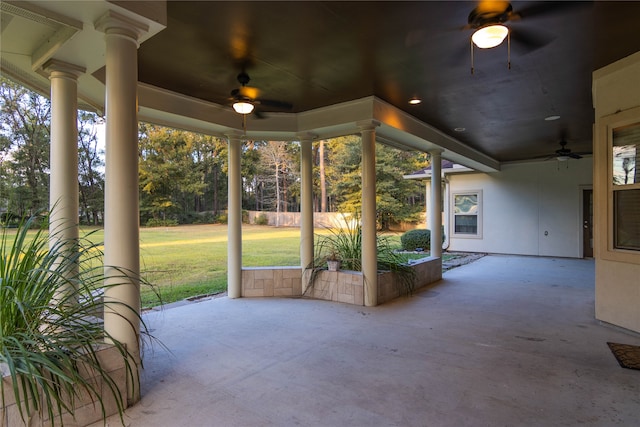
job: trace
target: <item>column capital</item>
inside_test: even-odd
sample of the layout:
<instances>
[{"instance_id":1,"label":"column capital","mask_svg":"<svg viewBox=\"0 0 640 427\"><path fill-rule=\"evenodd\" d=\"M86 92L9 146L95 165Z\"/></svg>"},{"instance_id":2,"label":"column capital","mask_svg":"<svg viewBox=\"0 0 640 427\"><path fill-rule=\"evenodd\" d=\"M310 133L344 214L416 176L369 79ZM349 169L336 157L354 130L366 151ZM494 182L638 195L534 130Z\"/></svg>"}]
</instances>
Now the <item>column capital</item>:
<instances>
[{"instance_id":1,"label":"column capital","mask_svg":"<svg viewBox=\"0 0 640 427\"><path fill-rule=\"evenodd\" d=\"M243 137L245 133L235 130L230 130L230 131L224 134L224 135L229 141L230 142L242 142Z\"/></svg>"},{"instance_id":2,"label":"column capital","mask_svg":"<svg viewBox=\"0 0 640 427\"><path fill-rule=\"evenodd\" d=\"M115 34L128 37L138 42L139 37L144 33L149 32L149 26L146 24L123 15L113 11L109 10L97 20L94 24L95 29L106 34Z\"/></svg>"},{"instance_id":3,"label":"column capital","mask_svg":"<svg viewBox=\"0 0 640 427\"><path fill-rule=\"evenodd\" d=\"M436 148L437 149L433 149L426 151L432 156L441 156L444 151L444 149Z\"/></svg>"},{"instance_id":4,"label":"column capital","mask_svg":"<svg viewBox=\"0 0 640 427\"><path fill-rule=\"evenodd\" d=\"M84 67L62 61L55 59L51 59L43 63L42 70L49 74L50 79L55 72L59 76L75 79L86 72L86 68Z\"/></svg>"},{"instance_id":5,"label":"column capital","mask_svg":"<svg viewBox=\"0 0 640 427\"><path fill-rule=\"evenodd\" d=\"M381 125L381 122L380 122L376 120L364 120L356 122L357 127L362 131L371 131L375 129L377 127Z\"/></svg>"},{"instance_id":6,"label":"column capital","mask_svg":"<svg viewBox=\"0 0 640 427\"><path fill-rule=\"evenodd\" d=\"M296 136L301 142L306 141L312 141L318 138L318 135L311 132L302 132L297 134L296 135Z\"/></svg>"}]
</instances>

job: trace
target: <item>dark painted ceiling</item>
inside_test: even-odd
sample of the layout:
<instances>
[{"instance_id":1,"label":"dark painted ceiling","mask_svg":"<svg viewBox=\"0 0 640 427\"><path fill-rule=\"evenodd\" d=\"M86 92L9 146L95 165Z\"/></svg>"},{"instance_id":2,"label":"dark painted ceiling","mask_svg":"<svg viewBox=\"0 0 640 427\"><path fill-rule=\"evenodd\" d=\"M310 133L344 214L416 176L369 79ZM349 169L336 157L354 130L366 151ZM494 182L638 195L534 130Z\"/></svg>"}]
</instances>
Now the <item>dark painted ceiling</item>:
<instances>
[{"instance_id":1,"label":"dark painted ceiling","mask_svg":"<svg viewBox=\"0 0 640 427\"><path fill-rule=\"evenodd\" d=\"M345 2L234 2L178 1L168 3L168 27L139 48L139 77L141 81L201 99L226 104L231 90L239 86L235 77L243 67L251 77L250 85L259 88L261 98L286 101L298 112L373 95L383 100L500 161L527 159L554 153L563 134L574 152L591 152L593 113L591 95L591 79L593 70L640 50L640 2L512 2L513 10L522 13L522 19L508 23L512 30L511 69L507 68L507 43L493 49L474 51L475 73L470 72L470 30L462 30L469 14L478 2L445 2L423 1L403 2L367 1ZM407 101L414 96L422 98L423 104L412 106ZM544 121L550 115L562 116L558 121Z\"/></svg>"}]
</instances>

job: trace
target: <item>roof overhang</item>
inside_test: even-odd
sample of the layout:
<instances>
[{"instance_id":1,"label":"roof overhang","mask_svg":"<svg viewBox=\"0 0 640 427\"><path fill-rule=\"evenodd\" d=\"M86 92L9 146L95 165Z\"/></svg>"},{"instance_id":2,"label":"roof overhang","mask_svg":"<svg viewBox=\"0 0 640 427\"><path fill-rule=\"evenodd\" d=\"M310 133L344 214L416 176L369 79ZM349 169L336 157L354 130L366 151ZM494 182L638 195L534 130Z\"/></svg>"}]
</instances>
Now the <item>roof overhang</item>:
<instances>
[{"instance_id":1,"label":"roof overhang","mask_svg":"<svg viewBox=\"0 0 640 427\"><path fill-rule=\"evenodd\" d=\"M375 96L371 96L295 113L268 113L268 118L261 120L252 115L242 116L234 112L231 107L192 97L148 84L138 82L139 119L164 125L218 136L239 135L248 140L298 140L302 137L320 139L359 133L364 124L375 124L378 142L401 149L425 152L440 150L444 158L479 171L492 172L500 169L499 162ZM9 0L0 3L2 15L2 51L1 72L10 78L46 96L50 94L50 83L42 67L50 61L62 62L87 70L78 77L79 107L103 115L105 108L105 49L104 35L95 25L107 14L115 14L136 24L145 30L139 35L139 42L143 43L162 31L167 25L167 6L165 1L146 2L105 0L82 2L81 7L75 7L73 2L58 1L52 2L43 1L23 2Z\"/></svg>"},{"instance_id":2,"label":"roof overhang","mask_svg":"<svg viewBox=\"0 0 640 427\"><path fill-rule=\"evenodd\" d=\"M219 136L242 133L244 140L298 140L303 136L309 136L315 139L324 139L345 135L359 133L363 123L372 122L378 125L376 129L376 137L378 142L404 150L427 152L435 150L442 150L442 157L475 170L486 172L494 172L500 170L500 162L467 146L456 139L445 134L387 103L374 97L367 97L313 110L297 113L269 113L268 120L259 119L252 115L242 116L234 112L230 107L204 101L143 84L138 85L140 107L139 112L140 119L178 128Z\"/></svg>"}]
</instances>

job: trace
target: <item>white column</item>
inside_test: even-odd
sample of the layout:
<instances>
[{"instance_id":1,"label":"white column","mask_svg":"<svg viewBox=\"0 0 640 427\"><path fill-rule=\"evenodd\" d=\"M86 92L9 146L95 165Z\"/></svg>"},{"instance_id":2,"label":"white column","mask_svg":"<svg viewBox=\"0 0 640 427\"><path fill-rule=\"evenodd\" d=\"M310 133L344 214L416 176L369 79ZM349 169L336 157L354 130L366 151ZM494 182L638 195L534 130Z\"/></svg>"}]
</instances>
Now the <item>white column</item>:
<instances>
[{"instance_id":1,"label":"white column","mask_svg":"<svg viewBox=\"0 0 640 427\"><path fill-rule=\"evenodd\" d=\"M362 234L361 238L362 252L362 269L364 284L364 300L365 306L376 306L378 298L377 273L376 196L376 166L375 143L375 128L380 124L375 121L357 123L361 130L362 156L362 202Z\"/></svg>"},{"instance_id":2,"label":"white column","mask_svg":"<svg viewBox=\"0 0 640 427\"><path fill-rule=\"evenodd\" d=\"M433 150L429 152L431 156L431 198L429 202L429 227L431 231L431 244L430 255L436 257L442 257L442 197L441 174L441 156L442 150Z\"/></svg>"},{"instance_id":3,"label":"white column","mask_svg":"<svg viewBox=\"0 0 640 427\"><path fill-rule=\"evenodd\" d=\"M50 161L50 207L49 230L50 248L63 242L72 250L77 250L75 244L78 238L78 193L78 160L77 99L77 78L86 71L82 67L54 60L50 60L43 66L43 70L48 73L51 84L51 130ZM77 267L70 266L73 270L68 272L69 277L75 277L77 273Z\"/></svg>"},{"instance_id":4,"label":"white column","mask_svg":"<svg viewBox=\"0 0 640 427\"><path fill-rule=\"evenodd\" d=\"M140 327L139 323L140 299L138 169L137 72L137 51L139 34L147 28L113 12L109 12L96 23L96 29L105 33L106 51L106 116L104 254L105 272L105 303L118 302L106 307L104 317L105 330L116 339L126 345L136 367L140 367ZM128 385L128 398L130 404L140 399L139 375L134 371L134 382Z\"/></svg>"},{"instance_id":5,"label":"white column","mask_svg":"<svg viewBox=\"0 0 640 427\"><path fill-rule=\"evenodd\" d=\"M241 170L241 161L242 141L239 134L228 135L228 237L228 298L240 298L242 295L242 193Z\"/></svg>"},{"instance_id":6,"label":"white column","mask_svg":"<svg viewBox=\"0 0 640 427\"><path fill-rule=\"evenodd\" d=\"M300 209L301 213L300 236L300 251L301 267L303 271L313 262L314 256L314 222L313 199L313 170L312 153L313 135L310 134L300 135L301 151L301 202ZM308 281L306 275L303 274L302 283L302 293L304 294Z\"/></svg>"}]
</instances>

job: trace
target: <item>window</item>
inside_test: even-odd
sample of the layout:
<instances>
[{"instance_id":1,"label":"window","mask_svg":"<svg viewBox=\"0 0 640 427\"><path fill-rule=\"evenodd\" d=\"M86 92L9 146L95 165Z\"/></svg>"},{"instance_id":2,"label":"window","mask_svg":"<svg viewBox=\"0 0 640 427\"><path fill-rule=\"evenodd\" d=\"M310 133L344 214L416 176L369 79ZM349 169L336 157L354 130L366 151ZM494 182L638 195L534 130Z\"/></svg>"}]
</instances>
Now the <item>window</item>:
<instances>
[{"instance_id":1,"label":"window","mask_svg":"<svg viewBox=\"0 0 640 427\"><path fill-rule=\"evenodd\" d=\"M452 193L453 203L453 234L459 237L481 237L481 212L480 208L481 202L481 191L471 191L467 192Z\"/></svg>"},{"instance_id":2,"label":"window","mask_svg":"<svg viewBox=\"0 0 640 427\"><path fill-rule=\"evenodd\" d=\"M619 249L640 251L640 172L639 168L640 158L640 122L612 129L611 146L611 182L613 193L613 249Z\"/></svg>"}]
</instances>

